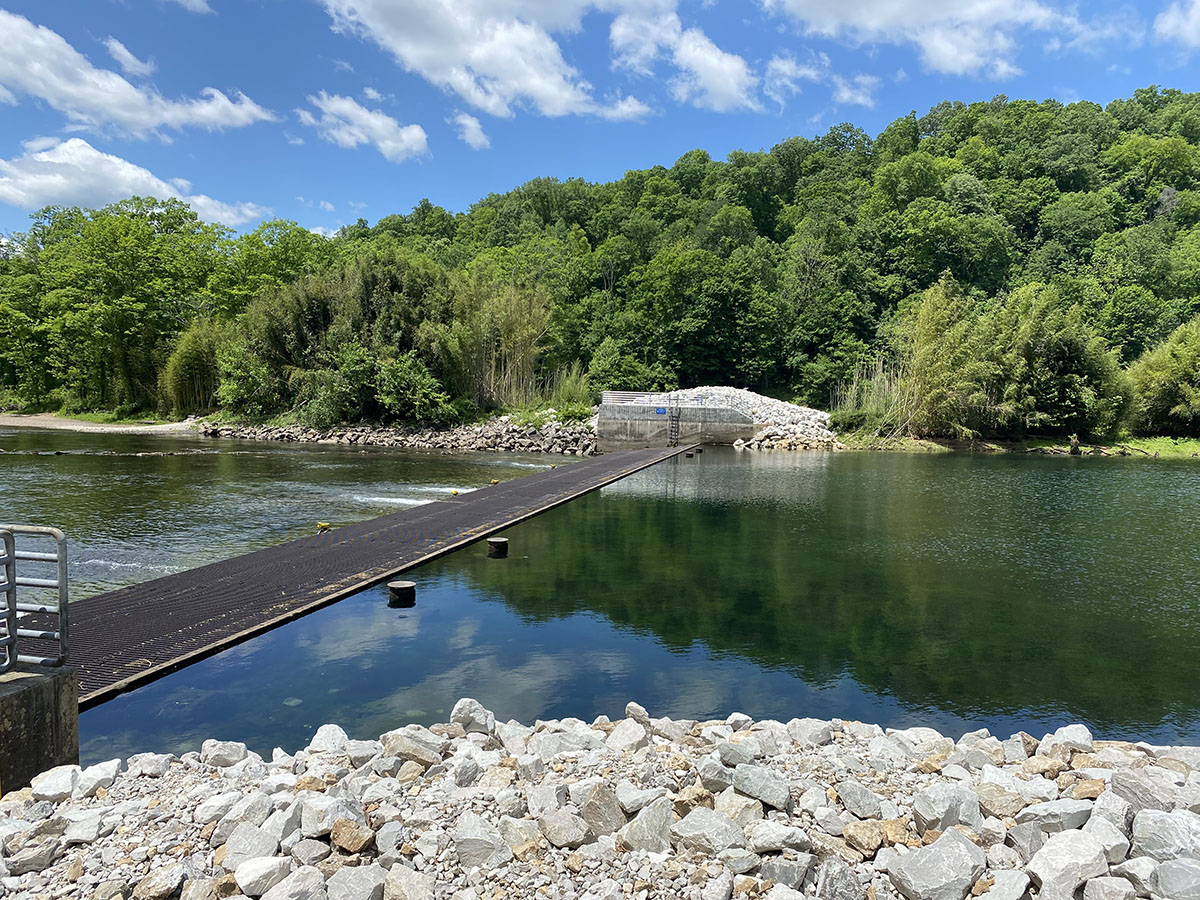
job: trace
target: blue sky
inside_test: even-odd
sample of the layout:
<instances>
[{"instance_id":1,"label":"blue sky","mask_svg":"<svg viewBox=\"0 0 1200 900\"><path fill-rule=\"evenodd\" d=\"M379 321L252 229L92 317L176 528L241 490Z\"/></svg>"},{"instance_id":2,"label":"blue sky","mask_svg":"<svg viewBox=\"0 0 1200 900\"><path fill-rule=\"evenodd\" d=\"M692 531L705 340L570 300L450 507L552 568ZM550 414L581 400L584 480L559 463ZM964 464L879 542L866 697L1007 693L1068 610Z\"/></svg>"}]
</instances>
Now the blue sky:
<instances>
[{"instance_id":1,"label":"blue sky","mask_svg":"<svg viewBox=\"0 0 1200 900\"><path fill-rule=\"evenodd\" d=\"M1063 4L1052 0L510 0L0 0L0 233L26 229L29 213L48 204L98 206L135 193L184 197L207 219L243 229L277 216L320 230L411 209L423 196L454 211L540 175L609 180L632 168L666 165L697 146L722 159L731 149L764 150L788 136L817 134L847 120L876 135L890 120L948 98L972 102L994 96L1105 102L1151 83L1194 91L1200 62L1200 0Z\"/></svg>"}]
</instances>

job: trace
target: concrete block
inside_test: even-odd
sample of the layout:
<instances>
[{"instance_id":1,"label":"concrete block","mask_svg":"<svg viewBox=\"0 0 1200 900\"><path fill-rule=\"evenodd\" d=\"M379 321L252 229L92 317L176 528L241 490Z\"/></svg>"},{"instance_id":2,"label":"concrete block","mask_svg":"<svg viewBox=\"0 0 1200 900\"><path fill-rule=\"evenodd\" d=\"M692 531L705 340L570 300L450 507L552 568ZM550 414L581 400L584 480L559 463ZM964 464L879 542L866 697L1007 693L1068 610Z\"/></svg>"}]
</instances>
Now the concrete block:
<instances>
[{"instance_id":1,"label":"concrete block","mask_svg":"<svg viewBox=\"0 0 1200 900\"><path fill-rule=\"evenodd\" d=\"M78 715L78 686L77 669L70 667L53 668L19 665L15 669L0 677L0 795L26 787L34 776L55 766L77 764L79 759Z\"/></svg>"}]
</instances>

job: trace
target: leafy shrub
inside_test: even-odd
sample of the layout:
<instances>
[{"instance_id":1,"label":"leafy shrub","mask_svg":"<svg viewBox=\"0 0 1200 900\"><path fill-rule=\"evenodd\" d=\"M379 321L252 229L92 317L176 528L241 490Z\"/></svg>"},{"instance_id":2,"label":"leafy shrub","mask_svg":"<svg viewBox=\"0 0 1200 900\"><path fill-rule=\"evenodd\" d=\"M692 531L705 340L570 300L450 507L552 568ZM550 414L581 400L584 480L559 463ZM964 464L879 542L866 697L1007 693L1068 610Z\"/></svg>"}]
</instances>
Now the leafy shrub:
<instances>
[{"instance_id":1,"label":"leafy shrub","mask_svg":"<svg viewBox=\"0 0 1200 900\"><path fill-rule=\"evenodd\" d=\"M377 400L386 417L435 424L447 424L458 419L460 415L450 404L449 399L439 383L415 353L409 352L394 359L381 361L378 366L375 381Z\"/></svg>"},{"instance_id":2,"label":"leafy shrub","mask_svg":"<svg viewBox=\"0 0 1200 900\"><path fill-rule=\"evenodd\" d=\"M1200 315L1178 328L1161 344L1138 359L1128 371L1134 395L1131 413L1131 426L1136 432L1148 434L1167 434L1183 436L1200 436Z\"/></svg>"}]
</instances>

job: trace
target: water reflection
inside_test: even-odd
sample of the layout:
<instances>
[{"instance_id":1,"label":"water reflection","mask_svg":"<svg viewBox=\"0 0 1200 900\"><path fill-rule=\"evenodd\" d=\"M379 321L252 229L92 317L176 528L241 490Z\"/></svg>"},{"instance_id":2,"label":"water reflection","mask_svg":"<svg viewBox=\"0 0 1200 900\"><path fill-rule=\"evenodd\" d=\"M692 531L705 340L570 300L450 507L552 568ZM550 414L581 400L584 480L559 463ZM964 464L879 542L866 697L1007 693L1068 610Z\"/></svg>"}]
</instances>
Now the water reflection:
<instances>
[{"instance_id":1,"label":"water reflection","mask_svg":"<svg viewBox=\"0 0 1200 900\"><path fill-rule=\"evenodd\" d=\"M711 450L698 457L655 467L512 529L509 560L489 560L481 543L408 575L419 585L416 609L388 610L386 589L371 590L88 712L81 723L86 758L149 748L186 750L210 735L245 740L257 749L300 747L324 721L338 721L356 736L373 736L407 721L443 721L458 696L474 695L504 718L615 715L634 697L659 714L706 718L739 709L755 716L844 716L900 726L921 723L957 733L983 724L1004 735L1021 728L1037 733L1065 720L1086 720L1101 736L1198 741L1200 523L1191 499L1200 495L1200 467L1133 461L879 455L743 455Z\"/></svg>"}]
</instances>

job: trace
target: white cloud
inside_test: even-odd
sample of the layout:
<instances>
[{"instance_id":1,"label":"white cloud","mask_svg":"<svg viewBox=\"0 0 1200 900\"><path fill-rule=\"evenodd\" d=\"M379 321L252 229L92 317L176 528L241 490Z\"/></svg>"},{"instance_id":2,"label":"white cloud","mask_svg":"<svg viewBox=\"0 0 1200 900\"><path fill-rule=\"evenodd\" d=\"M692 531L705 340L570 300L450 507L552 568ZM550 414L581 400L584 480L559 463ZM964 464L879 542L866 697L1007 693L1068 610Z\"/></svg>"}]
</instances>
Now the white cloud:
<instances>
[{"instance_id":1,"label":"white cloud","mask_svg":"<svg viewBox=\"0 0 1200 900\"><path fill-rule=\"evenodd\" d=\"M319 202L319 206L323 211L328 212L334 212L335 208L333 204L327 201L323 200Z\"/></svg>"},{"instance_id":2,"label":"white cloud","mask_svg":"<svg viewBox=\"0 0 1200 900\"><path fill-rule=\"evenodd\" d=\"M322 139L351 150L363 144L373 144L385 158L392 162L398 162L427 153L427 137L424 129L417 125L402 125L395 119L382 112L365 108L349 97L329 94L323 91L317 95L308 97L309 102L322 113L319 119L308 110L298 108L297 115L303 124L316 128Z\"/></svg>"},{"instance_id":3,"label":"white cloud","mask_svg":"<svg viewBox=\"0 0 1200 900\"><path fill-rule=\"evenodd\" d=\"M1174 0L1155 18L1154 25L1155 37L1162 41L1178 43L1189 49L1200 48L1200 0Z\"/></svg>"},{"instance_id":4,"label":"white cloud","mask_svg":"<svg viewBox=\"0 0 1200 900\"><path fill-rule=\"evenodd\" d=\"M363 89L363 95L369 100L377 102L382 101L384 98L382 94L372 87L368 86Z\"/></svg>"},{"instance_id":5,"label":"white cloud","mask_svg":"<svg viewBox=\"0 0 1200 900\"><path fill-rule=\"evenodd\" d=\"M465 113L459 113L448 121L458 127L460 139L474 149L479 150L490 147L490 140L483 130L480 121L475 117Z\"/></svg>"},{"instance_id":6,"label":"white cloud","mask_svg":"<svg viewBox=\"0 0 1200 900\"><path fill-rule=\"evenodd\" d=\"M773 57L768 63L764 77L763 93L778 104L782 110L789 96L801 93L801 81L818 82L823 80L829 65L828 57L822 55L816 58L816 63L801 64L789 54L784 53Z\"/></svg>"},{"instance_id":7,"label":"white cloud","mask_svg":"<svg viewBox=\"0 0 1200 900\"><path fill-rule=\"evenodd\" d=\"M719 112L761 108L756 93L758 80L743 57L719 49L699 28L684 29L674 11L658 15L643 12L618 14L610 28L610 41L614 54L613 66L640 75L652 76L657 59L668 53L678 72L670 81L671 93L677 100Z\"/></svg>"},{"instance_id":8,"label":"white cloud","mask_svg":"<svg viewBox=\"0 0 1200 900\"><path fill-rule=\"evenodd\" d=\"M24 154L9 160L0 159L0 201L27 210L34 210L49 205L72 205L98 207L133 195L180 199L190 204L202 219L230 225L237 225L265 217L271 210L253 203L224 203L202 194L188 194L190 183L183 179L163 180L144 168L119 157L99 151L83 139L40 138L24 143Z\"/></svg>"},{"instance_id":9,"label":"white cloud","mask_svg":"<svg viewBox=\"0 0 1200 900\"><path fill-rule=\"evenodd\" d=\"M65 115L73 126L99 129L109 126L139 137L160 133L161 128L180 129L191 126L213 130L240 127L275 118L273 114L239 92L232 98L212 87L204 88L199 99L170 101L151 88L136 87L112 70L96 68L56 32L33 24L29 20L0 9L0 33L4 38L4 52L0 54L0 90L17 97L23 95L37 98Z\"/></svg>"},{"instance_id":10,"label":"white cloud","mask_svg":"<svg viewBox=\"0 0 1200 900\"><path fill-rule=\"evenodd\" d=\"M286 141L290 145L297 146L301 146L305 144L304 138L292 134L286 131L283 132Z\"/></svg>"},{"instance_id":11,"label":"white cloud","mask_svg":"<svg viewBox=\"0 0 1200 900\"><path fill-rule=\"evenodd\" d=\"M682 101L689 101L695 106L721 112L761 108L756 96L757 78L742 57L721 50L697 28L684 31L674 49L673 59L682 72L671 81L672 95Z\"/></svg>"},{"instance_id":12,"label":"white cloud","mask_svg":"<svg viewBox=\"0 0 1200 900\"><path fill-rule=\"evenodd\" d=\"M873 95L880 82L879 77L864 74L860 74L847 79L837 74L831 77L833 88L833 98L835 102L843 104L854 104L872 108L876 104Z\"/></svg>"},{"instance_id":13,"label":"white cloud","mask_svg":"<svg viewBox=\"0 0 1200 900\"><path fill-rule=\"evenodd\" d=\"M758 0L768 12L785 13L798 22L808 33L860 42L907 43L918 46L924 64L934 71L957 75L986 75L1002 79L1020 73L1016 60L1019 48L1013 34L1023 29L1051 33L1065 45L1077 48L1122 34L1129 40L1128 23L1093 24L1082 21L1071 7L1060 9L1039 0L844 0L835 4L820 0Z\"/></svg>"},{"instance_id":14,"label":"white cloud","mask_svg":"<svg viewBox=\"0 0 1200 900\"><path fill-rule=\"evenodd\" d=\"M322 0L336 31L370 40L390 53L403 68L456 95L472 106L493 115L509 117L518 109L529 109L546 116L578 114L620 119L644 115L647 108L633 97L607 102L593 97L592 86L565 58L553 33L579 31L583 15L591 10L608 11L634 6L637 0ZM675 0L652 0L651 7L673 7Z\"/></svg>"},{"instance_id":15,"label":"white cloud","mask_svg":"<svg viewBox=\"0 0 1200 900\"><path fill-rule=\"evenodd\" d=\"M150 75L155 71L156 67L152 59L142 61L135 56L115 37L110 36L104 43L112 57L126 74L138 77L145 77Z\"/></svg>"},{"instance_id":16,"label":"white cloud","mask_svg":"<svg viewBox=\"0 0 1200 900\"><path fill-rule=\"evenodd\" d=\"M335 237L340 229L338 228L331 228L323 226L314 226L307 229L312 233L327 238L331 238Z\"/></svg>"},{"instance_id":17,"label":"white cloud","mask_svg":"<svg viewBox=\"0 0 1200 900\"><path fill-rule=\"evenodd\" d=\"M194 13L214 13L206 0L170 0L187 10Z\"/></svg>"}]
</instances>

